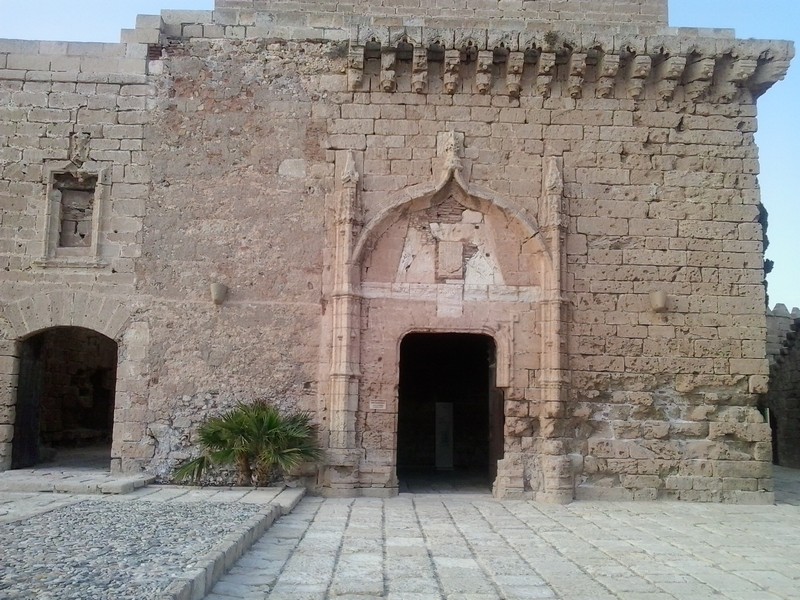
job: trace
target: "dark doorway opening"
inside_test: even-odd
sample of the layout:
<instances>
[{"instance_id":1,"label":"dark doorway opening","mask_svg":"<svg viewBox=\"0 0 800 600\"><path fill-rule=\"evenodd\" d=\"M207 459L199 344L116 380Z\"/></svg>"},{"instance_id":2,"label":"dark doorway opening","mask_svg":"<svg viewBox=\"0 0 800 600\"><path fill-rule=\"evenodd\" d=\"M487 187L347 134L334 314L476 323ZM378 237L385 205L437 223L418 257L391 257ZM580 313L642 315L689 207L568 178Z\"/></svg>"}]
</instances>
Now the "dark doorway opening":
<instances>
[{"instance_id":1,"label":"dark doorway opening","mask_svg":"<svg viewBox=\"0 0 800 600\"><path fill-rule=\"evenodd\" d=\"M489 491L496 472L496 461L502 457L503 414L502 397L494 388L495 346L492 337L476 334L446 333L411 333L401 342L397 450L397 469L401 491Z\"/></svg>"},{"instance_id":2,"label":"dark doorway opening","mask_svg":"<svg viewBox=\"0 0 800 600\"><path fill-rule=\"evenodd\" d=\"M72 467L109 468L113 422L117 356L117 344L109 338L92 330L75 327L58 327L43 331L25 340L21 349L14 432L12 442L12 468L25 468L41 463L57 463Z\"/></svg>"}]
</instances>

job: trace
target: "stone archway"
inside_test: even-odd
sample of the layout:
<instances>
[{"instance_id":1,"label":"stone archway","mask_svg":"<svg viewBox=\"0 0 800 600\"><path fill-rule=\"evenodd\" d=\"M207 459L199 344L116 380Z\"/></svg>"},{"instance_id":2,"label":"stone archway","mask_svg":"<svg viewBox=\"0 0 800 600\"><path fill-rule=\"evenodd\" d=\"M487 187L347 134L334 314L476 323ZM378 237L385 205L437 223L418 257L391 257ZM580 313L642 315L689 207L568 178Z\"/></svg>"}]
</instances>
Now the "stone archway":
<instances>
[{"instance_id":1,"label":"stone archway","mask_svg":"<svg viewBox=\"0 0 800 600\"><path fill-rule=\"evenodd\" d=\"M144 465L139 455L128 457L127 447L133 447L143 455L146 423L129 420L128 415L133 413L129 409L133 404L146 402L143 376L147 371L147 347L149 343L149 331L146 323L131 323L131 308L113 297L81 291L65 290L55 290L33 297L23 298L2 306L2 326L4 339L0 339L0 361L4 366L0 371L0 470L10 469L12 458L12 441L15 435L18 392L18 387L25 360L23 354L27 340L33 339L40 333L64 328L90 330L118 345L117 382L114 398L115 412L114 427L123 431L124 436L114 432L111 465L115 472L139 471Z\"/></svg>"},{"instance_id":2,"label":"stone archway","mask_svg":"<svg viewBox=\"0 0 800 600\"><path fill-rule=\"evenodd\" d=\"M118 348L115 341L93 330L76 327L56 327L41 331L23 340L20 349L20 363L16 397L16 406L10 468L25 468L44 462L105 468L110 467Z\"/></svg>"},{"instance_id":3,"label":"stone archway","mask_svg":"<svg viewBox=\"0 0 800 600\"><path fill-rule=\"evenodd\" d=\"M542 369L547 316L543 301L546 296L544 273L549 270L549 256L529 226L494 203L468 193L453 183L424 198L414 199L387 216L383 223L370 229L371 240L366 243L359 274L362 312L368 322L360 330L360 379L356 428L356 445L366 449L359 476L362 487L396 487L400 369L400 347L407 332L480 333L501 341L497 359L498 383L511 407L519 403L531 403L537 372ZM541 426L536 414L520 410L504 416L503 453L516 455L537 436ZM516 478L523 480L523 466L520 462ZM491 470L499 469L496 458Z\"/></svg>"}]
</instances>

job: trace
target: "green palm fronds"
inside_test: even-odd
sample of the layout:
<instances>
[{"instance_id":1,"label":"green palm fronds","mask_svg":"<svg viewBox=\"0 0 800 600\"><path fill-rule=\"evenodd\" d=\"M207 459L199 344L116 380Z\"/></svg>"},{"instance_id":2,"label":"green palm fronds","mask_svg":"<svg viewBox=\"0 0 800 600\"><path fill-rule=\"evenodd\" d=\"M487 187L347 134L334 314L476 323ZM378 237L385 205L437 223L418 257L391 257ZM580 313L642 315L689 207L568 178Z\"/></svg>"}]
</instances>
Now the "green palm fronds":
<instances>
[{"instance_id":1,"label":"green palm fronds","mask_svg":"<svg viewBox=\"0 0 800 600\"><path fill-rule=\"evenodd\" d=\"M189 479L199 482L207 468L213 464L222 465L236 465L239 485L251 485L255 475L256 485L266 485L273 474L284 474L307 462L318 462L323 456L317 440L316 429L308 413L293 413L285 416L275 407L264 401L259 401L251 404L242 404L222 415L208 420L202 424L198 432L203 455L186 463L175 472L175 477L178 481Z\"/></svg>"}]
</instances>

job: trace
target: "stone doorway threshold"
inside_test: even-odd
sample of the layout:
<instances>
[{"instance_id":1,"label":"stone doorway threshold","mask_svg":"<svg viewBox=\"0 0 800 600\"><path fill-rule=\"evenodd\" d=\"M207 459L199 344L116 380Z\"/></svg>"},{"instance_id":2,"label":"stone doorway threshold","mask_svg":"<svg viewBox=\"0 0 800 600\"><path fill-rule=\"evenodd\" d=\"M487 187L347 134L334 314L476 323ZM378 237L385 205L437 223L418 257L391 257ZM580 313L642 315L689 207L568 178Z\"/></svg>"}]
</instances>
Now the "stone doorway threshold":
<instances>
[{"instance_id":1,"label":"stone doorway threshold","mask_svg":"<svg viewBox=\"0 0 800 600\"><path fill-rule=\"evenodd\" d=\"M110 456L108 447L89 447L91 448L59 449L54 458L31 467L0 472L0 492L48 492L86 494L125 494L153 482L155 477L146 473L134 475L112 475L109 468Z\"/></svg>"},{"instance_id":2,"label":"stone doorway threshold","mask_svg":"<svg viewBox=\"0 0 800 600\"><path fill-rule=\"evenodd\" d=\"M773 473L776 504L784 504L800 506L800 469L795 469L773 465Z\"/></svg>"},{"instance_id":3,"label":"stone doorway threshold","mask_svg":"<svg viewBox=\"0 0 800 600\"><path fill-rule=\"evenodd\" d=\"M491 484L485 474L479 472L461 471L445 471L439 472L429 469L427 470L400 470L399 475L399 493L428 494L491 494ZM773 471L775 494L775 503L800 506L800 469L795 469L773 465Z\"/></svg>"},{"instance_id":4,"label":"stone doorway threshold","mask_svg":"<svg viewBox=\"0 0 800 600\"><path fill-rule=\"evenodd\" d=\"M399 484L399 493L428 494L492 494L492 485L485 470L476 471L466 470L437 471L432 469L401 469L398 474Z\"/></svg>"}]
</instances>

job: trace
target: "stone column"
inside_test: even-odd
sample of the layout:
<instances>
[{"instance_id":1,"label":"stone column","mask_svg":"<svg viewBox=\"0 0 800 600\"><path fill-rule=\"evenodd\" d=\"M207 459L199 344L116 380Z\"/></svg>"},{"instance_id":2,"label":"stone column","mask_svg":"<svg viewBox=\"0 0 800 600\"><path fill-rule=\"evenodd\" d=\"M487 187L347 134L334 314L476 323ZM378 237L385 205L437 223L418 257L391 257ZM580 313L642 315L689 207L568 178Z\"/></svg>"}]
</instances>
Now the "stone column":
<instances>
[{"instance_id":1,"label":"stone column","mask_svg":"<svg viewBox=\"0 0 800 600\"><path fill-rule=\"evenodd\" d=\"M327 453L328 466L324 484L330 494L335 495L356 487L358 482L358 469L361 453L356 447L356 417L360 379L360 315L361 299L358 292L360 275L359 266L353 263L353 249L358 234L363 224L359 196L359 177L353 153L348 151L341 174L335 216L335 248L333 286L331 297L332 319L332 337L331 360L328 406L329 447Z\"/></svg>"},{"instance_id":2,"label":"stone column","mask_svg":"<svg viewBox=\"0 0 800 600\"><path fill-rule=\"evenodd\" d=\"M0 471L8 470L11 466L12 450L12 442L16 413L15 409L18 373L19 373L19 345L16 341L7 339L0 339Z\"/></svg>"},{"instance_id":3,"label":"stone column","mask_svg":"<svg viewBox=\"0 0 800 600\"><path fill-rule=\"evenodd\" d=\"M535 496L538 501L565 503L573 500L573 480L565 442L567 427L566 403L569 374L566 363L567 359L565 335L563 329L566 318L566 304L563 293L566 263L566 221L563 217L563 159L559 157L548 157L545 162L544 185L540 215L542 235L550 251L552 268L546 283L546 298L543 303L543 345L540 390L540 437L539 450L543 488Z\"/></svg>"}]
</instances>

